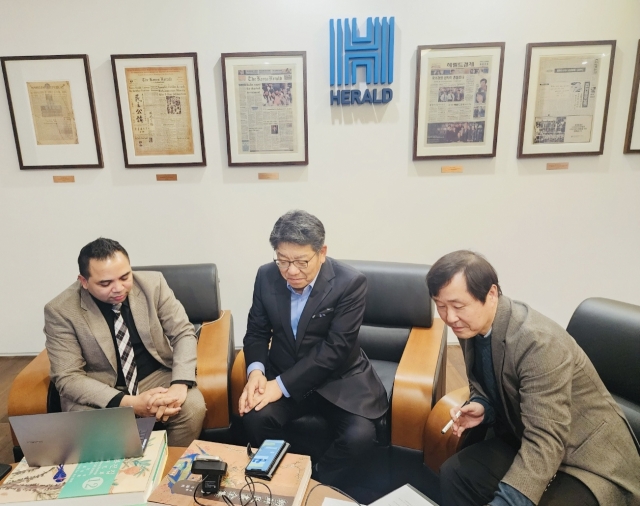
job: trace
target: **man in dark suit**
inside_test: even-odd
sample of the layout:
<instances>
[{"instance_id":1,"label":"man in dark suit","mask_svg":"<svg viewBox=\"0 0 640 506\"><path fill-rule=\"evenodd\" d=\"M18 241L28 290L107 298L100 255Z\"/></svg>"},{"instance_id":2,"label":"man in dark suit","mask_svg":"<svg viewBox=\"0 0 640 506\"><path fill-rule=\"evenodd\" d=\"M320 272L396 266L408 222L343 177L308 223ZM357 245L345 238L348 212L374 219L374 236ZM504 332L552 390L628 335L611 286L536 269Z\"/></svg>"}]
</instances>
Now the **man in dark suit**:
<instances>
[{"instance_id":1,"label":"man in dark suit","mask_svg":"<svg viewBox=\"0 0 640 506\"><path fill-rule=\"evenodd\" d=\"M324 227L317 218L304 211L290 211L278 219L270 235L270 242L275 252L275 261L262 266L257 273L244 343L248 380L239 401L239 409L252 446L257 447L266 439L285 439L283 429L287 422L310 412L318 412L327 418L335 433L333 444L314 466L314 477L325 483L335 483L354 459L373 447L375 442L375 421L387 411L388 405L385 389L358 343L358 335L365 308L366 278L356 270L327 256Z\"/></svg>"},{"instance_id":2,"label":"man in dark suit","mask_svg":"<svg viewBox=\"0 0 640 506\"><path fill-rule=\"evenodd\" d=\"M440 469L443 505L543 506L640 506L640 448L623 413L602 382L590 360L572 337L556 323L524 304L502 295L496 272L486 259L472 251L456 251L441 258L428 271L427 284L440 316L459 339L464 357L470 390L470 401L462 407L451 410L454 435L482 424L491 424L495 436L465 448L447 460Z\"/></svg>"}]
</instances>

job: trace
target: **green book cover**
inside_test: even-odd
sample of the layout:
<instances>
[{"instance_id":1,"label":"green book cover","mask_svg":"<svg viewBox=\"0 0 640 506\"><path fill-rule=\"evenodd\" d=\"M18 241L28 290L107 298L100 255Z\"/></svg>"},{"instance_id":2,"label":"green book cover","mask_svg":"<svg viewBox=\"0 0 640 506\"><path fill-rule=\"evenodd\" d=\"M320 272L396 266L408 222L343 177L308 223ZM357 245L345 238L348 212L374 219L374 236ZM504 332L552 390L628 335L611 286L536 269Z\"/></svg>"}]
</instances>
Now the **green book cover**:
<instances>
[{"instance_id":1,"label":"green book cover","mask_svg":"<svg viewBox=\"0 0 640 506\"><path fill-rule=\"evenodd\" d=\"M58 498L92 496L108 494L116 478L124 459L106 461L85 463L78 464L76 468L63 487Z\"/></svg>"}]
</instances>

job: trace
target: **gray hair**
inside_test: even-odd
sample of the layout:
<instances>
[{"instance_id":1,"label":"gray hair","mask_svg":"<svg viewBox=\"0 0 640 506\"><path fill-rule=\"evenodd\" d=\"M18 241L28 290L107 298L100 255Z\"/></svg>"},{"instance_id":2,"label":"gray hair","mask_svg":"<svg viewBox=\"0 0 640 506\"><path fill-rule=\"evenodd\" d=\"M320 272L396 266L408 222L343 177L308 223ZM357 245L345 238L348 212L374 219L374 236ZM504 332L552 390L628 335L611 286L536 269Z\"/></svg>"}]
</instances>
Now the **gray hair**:
<instances>
[{"instance_id":1,"label":"gray hair","mask_svg":"<svg viewBox=\"0 0 640 506\"><path fill-rule=\"evenodd\" d=\"M303 210L291 210L286 213L277 220L271 233L269 239L271 245L274 250L278 247L280 243L291 243L303 246L310 245L314 251L318 251L324 246L325 236L325 230L323 224L318 218Z\"/></svg>"}]
</instances>

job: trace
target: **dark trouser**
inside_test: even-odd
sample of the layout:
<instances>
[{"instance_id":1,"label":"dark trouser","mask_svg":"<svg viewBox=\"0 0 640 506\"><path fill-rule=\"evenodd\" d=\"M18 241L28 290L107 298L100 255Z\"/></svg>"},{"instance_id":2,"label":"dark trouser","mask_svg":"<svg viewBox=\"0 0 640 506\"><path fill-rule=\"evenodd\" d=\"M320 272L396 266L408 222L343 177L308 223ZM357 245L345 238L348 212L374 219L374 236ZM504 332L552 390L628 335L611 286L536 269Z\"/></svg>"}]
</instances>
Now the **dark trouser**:
<instances>
[{"instance_id":1,"label":"dark trouser","mask_svg":"<svg viewBox=\"0 0 640 506\"><path fill-rule=\"evenodd\" d=\"M500 439L492 438L475 444L462 450L448 459L440 469L442 506L468 506L484 505L490 502L498 488L499 483L508 470L518 451ZM559 471L542 496L538 506L598 506L598 502L586 485L574 477Z\"/></svg>"},{"instance_id":2,"label":"dark trouser","mask_svg":"<svg viewBox=\"0 0 640 506\"><path fill-rule=\"evenodd\" d=\"M310 413L319 414L327 419L334 434L334 439L331 445L314 467L314 478L323 483L336 486L340 484L339 480L355 459L374 447L376 435L374 421L348 412L332 404L317 393L314 393L299 403L284 397L274 403L269 404L257 413L254 409L242 417L251 445L255 448L259 447L265 439L286 439L283 427L290 421ZM313 433L308 436L313 439Z\"/></svg>"}]
</instances>

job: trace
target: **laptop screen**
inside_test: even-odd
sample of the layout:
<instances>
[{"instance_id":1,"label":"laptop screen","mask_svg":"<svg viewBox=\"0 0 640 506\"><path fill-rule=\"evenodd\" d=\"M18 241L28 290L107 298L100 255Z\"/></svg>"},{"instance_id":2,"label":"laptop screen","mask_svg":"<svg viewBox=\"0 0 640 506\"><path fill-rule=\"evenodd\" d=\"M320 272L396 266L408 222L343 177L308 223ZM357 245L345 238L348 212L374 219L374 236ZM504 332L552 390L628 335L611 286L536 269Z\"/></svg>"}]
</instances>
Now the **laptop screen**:
<instances>
[{"instance_id":1,"label":"laptop screen","mask_svg":"<svg viewBox=\"0 0 640 506\"><path fill-rule=\"evenodd\" d=\"M150 432L153 428L154 417L141 419L142 430L137 423L133 409L129 407L114 408L9 417L10 422L29 466L56 465L119 459L142 456L143 448L139 431L145 434L144 439L148 440Z\"/></svg>"}]
</instances>

